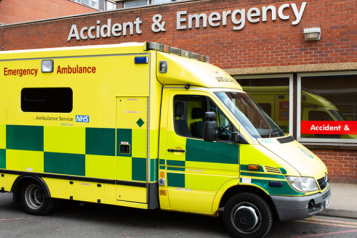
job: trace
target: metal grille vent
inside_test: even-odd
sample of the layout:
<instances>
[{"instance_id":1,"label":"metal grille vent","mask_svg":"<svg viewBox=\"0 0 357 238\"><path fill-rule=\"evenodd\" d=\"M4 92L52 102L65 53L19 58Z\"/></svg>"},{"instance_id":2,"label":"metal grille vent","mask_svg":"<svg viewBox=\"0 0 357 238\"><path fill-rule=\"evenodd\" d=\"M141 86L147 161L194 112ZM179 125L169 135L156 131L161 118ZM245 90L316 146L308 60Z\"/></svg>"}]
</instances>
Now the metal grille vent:
<instances>
[{"instance_id":1,"label":"metal grille vent","mask_svg":"<svg viewBox=\"0 0 357 238\"><path fill-rule=\"evenodd\" d=\"M329 191L323 195L322 198L325 199L330 195L330 191Z\"/></svg>"},{"instance_id":2,"label":"metal grille vent","mask_svg":"<svg viewBox=\"0 0 357 238\"><path fill-rule=\"evenodd\" d=\"M271 173L276 173L281 174L281 170L278 168L274 167L264 166L266 171L266 172Z\"/></svg>"}]
</instances>

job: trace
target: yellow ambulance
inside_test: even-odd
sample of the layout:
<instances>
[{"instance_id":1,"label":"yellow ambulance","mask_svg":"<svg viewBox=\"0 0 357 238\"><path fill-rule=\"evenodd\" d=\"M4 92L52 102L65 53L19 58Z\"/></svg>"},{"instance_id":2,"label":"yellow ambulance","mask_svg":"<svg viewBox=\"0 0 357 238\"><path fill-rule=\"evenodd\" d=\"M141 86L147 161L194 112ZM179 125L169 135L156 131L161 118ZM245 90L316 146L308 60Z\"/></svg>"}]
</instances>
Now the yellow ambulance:
<instances>
[{"instance_id":1,"label":"yellow ambulance","mask_svg":"<svg viewBox=\"0 0 357 238\"><path fill-rule=\"evenodd\" d=\"M284 221L308 217L321 211L329 205L331 196L326 167L323 162L305 147L283 132L251 98L245 93L237 82L224 71L208 63L209 57L156 43L138 43L0 52L0 102L1 106L0 123L0 191L13 193L14 202L19 202L27 213L41 215L48 213L63 199L107 204L145 209L158 209L195 213L212 216L222 216L226 227L233 237L262 237L268 233L275 218Z\"/></svg>"}]
</instances>

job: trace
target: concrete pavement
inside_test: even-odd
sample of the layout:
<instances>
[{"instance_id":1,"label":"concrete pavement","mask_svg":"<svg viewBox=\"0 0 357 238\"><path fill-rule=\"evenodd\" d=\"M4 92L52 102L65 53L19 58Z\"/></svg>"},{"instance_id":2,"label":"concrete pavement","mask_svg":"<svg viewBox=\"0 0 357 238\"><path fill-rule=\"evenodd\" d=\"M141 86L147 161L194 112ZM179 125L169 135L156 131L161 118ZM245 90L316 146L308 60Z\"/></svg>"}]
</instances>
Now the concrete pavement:
<instances>
[{"instance_id":1,"label":"concrete pavement","mask_svg":"<svg viewBox=\"0 0 357 238\"><path fill-rule=\"evenodd\" d=\"M332 196L331 199L331 205L326 209L318 215L322 215L333 216L338 217L353 218L357 219L357 184L330 183Z\"/></svg>"}]
</instances>

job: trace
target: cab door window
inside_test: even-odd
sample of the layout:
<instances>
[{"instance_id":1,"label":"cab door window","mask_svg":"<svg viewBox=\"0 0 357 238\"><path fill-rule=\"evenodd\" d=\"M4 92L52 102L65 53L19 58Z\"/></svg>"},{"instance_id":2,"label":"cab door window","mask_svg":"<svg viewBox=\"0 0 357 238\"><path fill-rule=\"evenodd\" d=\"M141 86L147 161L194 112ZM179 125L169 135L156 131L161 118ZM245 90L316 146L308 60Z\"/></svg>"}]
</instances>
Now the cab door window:
<instances>
[{"instance_id":1,"label":"cab door window","mask_svg":"<svg viewBox=\"0 0 357 238\"><path fill-rule=\"evenodd\" d=\"M174 126L176 134L185 137L190 137L203 139L203 134L205 119L204 121L205 112L212 111L216 113L217 133L217 140L232 141L232 131L235 129L230 121L226 117L222 112L209 98L205 96L193 95L176 95L174 98Z\"/></svg>"}]
</instances>

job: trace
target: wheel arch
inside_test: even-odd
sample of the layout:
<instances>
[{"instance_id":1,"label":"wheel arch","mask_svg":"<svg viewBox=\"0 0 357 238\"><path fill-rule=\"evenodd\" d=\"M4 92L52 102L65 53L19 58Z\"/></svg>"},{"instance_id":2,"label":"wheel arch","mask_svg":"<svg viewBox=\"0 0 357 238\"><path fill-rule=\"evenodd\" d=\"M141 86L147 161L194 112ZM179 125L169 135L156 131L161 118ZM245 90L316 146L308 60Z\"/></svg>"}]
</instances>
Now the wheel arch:
<instances>
[{"instance_id":1,"label":"wheel arch","mask_svg":"<svg viewBox=\"0 0 357 238\"><path fill-rule=\"evenodd\" d=\"M28 175L22 175L18 177L17 177L13 184L11 188L11 192L13 193L13 201L16 203L20 202L20 189L23 183L27 181L32 180L38 182L40 185L44 190L46 198L51 198L51 195L48 187L44 180L41 177Z\"/></svg>"},{"instance_id":2,"label":"wheel arch","mask_svg":"<svg viewBox=\"0 0 357 238\"><path fill-rule=\"evenodd\" d=\"M253 185L238 184L239 179L234 179L223 185L220 189L219 194L216 195L214 203L214 206L212 210L214 212L218 215L219 208L223 208L230 198L237 194L241 193L248 192L258 195L266 201L270 207L272 211L274 219L277 219L277 213L276 208L271 198L267 192L262 188L258 186L251 184Z\"/></svg>"}]
</instances>

